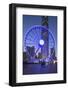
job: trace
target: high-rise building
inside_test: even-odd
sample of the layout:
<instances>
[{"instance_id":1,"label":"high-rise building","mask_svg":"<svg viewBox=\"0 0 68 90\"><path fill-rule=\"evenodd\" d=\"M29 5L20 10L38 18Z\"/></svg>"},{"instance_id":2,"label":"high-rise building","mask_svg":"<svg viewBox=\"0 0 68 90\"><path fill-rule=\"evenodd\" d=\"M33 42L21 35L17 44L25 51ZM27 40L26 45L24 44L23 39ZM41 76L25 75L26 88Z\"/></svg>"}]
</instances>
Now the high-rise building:
<instances>
[{"instance_id":1,"label":"high-rise building","mask_svg":"<svg viewBox=\"0 0 68 90\"><path fill-rule=\"evenodd\" d=\"M23 63L24 63L28 62L29 56L28 57L27 52L23 52Z\"/></svg>"},{"instance_id":2,"label":"high-rise building","mask_svg":"<svg viewBox=\"0 0 68 90\"><path fill-rule=\"evenodd\" d=\"M53 48L50 49L50 55L53 60L56 59L55 50L54 46Z\"/></svg>"},{"instance_id":3,"label":"high-rise building","mask_svg":"<svg viewBox=\"0 0 68 90\"><path fill-rule=\"evenodd\" d=\"M27 46L27 52L30 58L35 56L35 50L34 46L31 47Z\"/></svg>"},{"instance_id":4,"label":"high-rise building","mask_svg":"<svg viewBox=\"0 0 68 90\"><path fill-rule=\"evenodd\" d=\"M48 55L49 53L49 40L48 36L49 38L48 34L49 36L48 30L43 30L41 32L41 37L44 41L44 44L42 48L41 49L42 55L45 59ZM48 16L43 16L42 19L42 26L44 26L48 29Z\"/></svg>"}]
</instances>

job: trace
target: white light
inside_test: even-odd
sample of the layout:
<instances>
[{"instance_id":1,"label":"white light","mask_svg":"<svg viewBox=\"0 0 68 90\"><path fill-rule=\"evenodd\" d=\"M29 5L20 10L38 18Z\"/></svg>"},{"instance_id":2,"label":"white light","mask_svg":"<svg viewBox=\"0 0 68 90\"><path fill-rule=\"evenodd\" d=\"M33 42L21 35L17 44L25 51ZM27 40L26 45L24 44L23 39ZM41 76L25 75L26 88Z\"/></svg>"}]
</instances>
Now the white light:
<instances>
[{"instance_id":1,"label":"white light","mask_svg":"<svg viewBox=\"0 0 68 90\"><path fill-rule=\"evenodd\" d=\"M44 40L40 40L39 44L42 45L44 45Z\"/></svg>"}]
</instances>

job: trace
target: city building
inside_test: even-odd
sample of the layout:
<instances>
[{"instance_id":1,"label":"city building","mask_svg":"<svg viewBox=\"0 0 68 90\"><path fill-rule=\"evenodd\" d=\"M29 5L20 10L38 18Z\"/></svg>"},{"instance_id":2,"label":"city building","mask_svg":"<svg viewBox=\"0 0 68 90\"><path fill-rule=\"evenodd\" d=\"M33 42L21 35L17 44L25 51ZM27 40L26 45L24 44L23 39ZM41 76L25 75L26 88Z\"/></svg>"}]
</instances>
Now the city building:
<instances>
[{"instance_id":1,"label":"city building","mask_svg":"<svg viewBox=\"0 0 68 90\"><path fill-rule=\"evenodd\" d=\"M57 59L55 53L55 48L54 47L50 49L50 55L53 61L55 59L56 60Z\"/></svg>"},{"instance_id":2,"label":"city building","mask_svg":"<svg viewBox=\"0 0 68 90\"><path fill-rule=\"evenodd\" d=\"M35 50L34 46L31 47L27 46L26 48L27 50L27 54L29 55L30 59L31 57L35 57Z\"/></svg>"},{"instance_id":3,"label":"city building","mask_svg":"<svg viewBox=\"0 0 68 90\"><path fill-rule=\"evenodd\" d=\"M48 33L49 35L48 30L42 30L41 33L41 37L44 41L44 44L42 48L41 49L42 54L43 58L47 58L49 53L49 42ZM48 16L43 16L42 19L42 26L46 26L44 27L48 28Z\"/></svg>"}]
</instances>

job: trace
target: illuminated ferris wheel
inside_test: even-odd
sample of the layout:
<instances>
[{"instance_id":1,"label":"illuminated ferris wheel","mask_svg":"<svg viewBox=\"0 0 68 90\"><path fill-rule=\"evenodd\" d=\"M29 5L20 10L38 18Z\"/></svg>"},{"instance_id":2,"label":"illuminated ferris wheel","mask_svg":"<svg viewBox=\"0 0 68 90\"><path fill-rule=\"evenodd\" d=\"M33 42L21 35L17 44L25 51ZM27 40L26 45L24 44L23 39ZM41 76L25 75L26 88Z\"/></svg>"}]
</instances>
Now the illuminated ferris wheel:
<instances>
[{"instance_id":1,"label":"illuminated ferris wheel","mask_svg":"<svg viewBox=\"0 0 68 90\"><path fill-rule=\"evenodd\" d=\"M40 52L45 54L46 52L46 50L44 50L45 52L42 51L42 47L43 49L48 48L47 51L49 54L49 52L51 48L55 48L55 42L54 38L52 34L49 30L49 29L44 26L40 25L36 25L32 26L32 27L28 29L28 31L25 36L24 41L24 45L27 52L27 47L34 47L35 48L35 52L34 56L36 56L39 52L40 54ZM47 37L48 35L47 39L48 37L48 41L46 42L46 39L43 39L46 38L46 34L45 33L44 38L42 38L42 33L43 31L48 32ZM45 43L47 43L48 43L48 47L47 47ZM47 56L46 58L50 57L49 56L48 54ZM45 58L46 57L42 57L41 59ZM27 53L31 56L29 52ZM52 53L53 55L53 52Z\"/></svg>"}]
</instances>

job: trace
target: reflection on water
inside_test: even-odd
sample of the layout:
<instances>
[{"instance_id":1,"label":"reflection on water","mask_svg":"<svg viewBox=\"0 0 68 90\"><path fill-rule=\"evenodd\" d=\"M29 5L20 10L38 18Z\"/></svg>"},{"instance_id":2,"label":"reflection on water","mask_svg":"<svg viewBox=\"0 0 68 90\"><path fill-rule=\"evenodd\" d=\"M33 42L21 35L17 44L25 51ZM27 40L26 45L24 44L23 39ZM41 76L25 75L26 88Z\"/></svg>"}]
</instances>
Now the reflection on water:
<instances>
[{"instance_id":1,"label":"reflection on water","mask_svg":"<svg viewBox=\"0 0 68 90\"><path fill-rule=\"evenodd\" d=\"M57 64L47 64L49 65L45 64L47 65L43 64L44 65L40 64L23 64L23 73L24 75L35 74L44 74L53 73L57 73Z\"/></svg>"}]
</instances>

